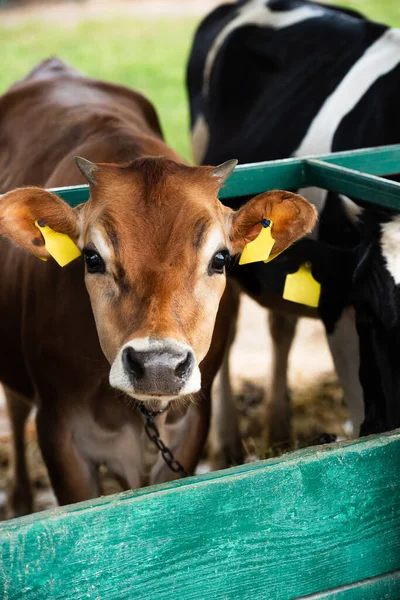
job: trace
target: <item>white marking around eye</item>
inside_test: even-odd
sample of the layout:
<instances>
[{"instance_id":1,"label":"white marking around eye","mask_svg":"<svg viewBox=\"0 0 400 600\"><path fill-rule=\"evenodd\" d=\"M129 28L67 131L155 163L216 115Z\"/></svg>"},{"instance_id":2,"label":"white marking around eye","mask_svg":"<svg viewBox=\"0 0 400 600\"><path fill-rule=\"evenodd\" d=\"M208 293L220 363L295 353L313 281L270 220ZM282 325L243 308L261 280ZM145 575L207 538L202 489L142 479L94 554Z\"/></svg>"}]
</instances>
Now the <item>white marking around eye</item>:
<instances>
[{"instance_id":1,"label":"white marking around eye","mask_svg":"<svg viewBox=\"0 0 400 600\"><path fill-rule=\"evenodd\" d=\"M108 242L106 241L104 237L97 228L93 226L90 231L89 238L93 243L98 251L105 263L111 258L112 254L112 248Z\"/></svg>"},{"instance_id":2,"label":"white marking around eye","mask_svg":"<svg viewBox=\"0 0 400 600\"><path fill-rule=\"evenodd\" d=\"M209 232L201 251L202 257L201 264L208 265L216 252L226 247L227 243L222 231L220 227L213 227Z\"/></svg>"},{"instance_id":3,"label":"white marking around eye","mask_svg":"<svg viewBox=\"0 0 400 600\"><path fill-rule=\"evenodd\" d=\"M77 243L78 249L82 250L84 246L84 241L83 237L84 231L84 212L81 208L78 213L78 219L79 235Z\"/></svg>"},{"instance_id":4,"label":"white marking around eye","mask_svg":"<svg viewBox=\"0 0 400 600\"><path fill-rule=\"evenodd\" d=\"M381 251L386 263L387 269L392 276L397 286L400 284L400 215L393 217L391 221L381 224Z\"/></svg>"},{"instance_id":5,"label":"white marking around eye","mask_svg":"<svg viewBox=\"0 0 400 600\"><path fill-rule=\"evenodd\" d=\"M203 94L208 95L209 81L214 62L219 50L230 33L237 28L247 25L265 26L277 29L282 29L308 19L317 17L323 14L326 9L315 6L305 6L289 11L282 12L270 10L266 4L265 0L252 0L239 9L237 15L217 36L207 56L204 70L203 81Z\"/></svg>"}]
</instances>

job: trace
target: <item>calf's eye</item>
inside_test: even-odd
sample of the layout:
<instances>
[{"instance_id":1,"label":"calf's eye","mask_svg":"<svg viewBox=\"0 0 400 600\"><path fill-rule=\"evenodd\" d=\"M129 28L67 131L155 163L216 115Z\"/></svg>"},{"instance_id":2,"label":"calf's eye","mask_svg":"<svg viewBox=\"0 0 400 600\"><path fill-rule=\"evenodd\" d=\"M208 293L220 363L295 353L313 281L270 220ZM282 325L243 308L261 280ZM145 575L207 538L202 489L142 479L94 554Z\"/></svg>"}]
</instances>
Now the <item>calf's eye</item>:
<instances>
[{"instance_id":1,"label":"calf's eye","mask_svg":"<svg viewBox=\"0 0 400 600\"><path fill-rule=\"evenodd\" d=\"M227 250L221 250L216 253L212 259L209 270L210 274L219 273L223 273L224 268L227 263L229 258L229 254Z\"/></svg>"},{"instance_id":2,"label":"calf's eye","mask_svg":"<svg viewBox=\"0 0 400 600\"><path fill-rule=\"evenodd\" d=\"M105 273L105 267L104 262L100 255L94 250L85 248L83 252L85 259L88 273Z\"/></svg>"}]
</instances>

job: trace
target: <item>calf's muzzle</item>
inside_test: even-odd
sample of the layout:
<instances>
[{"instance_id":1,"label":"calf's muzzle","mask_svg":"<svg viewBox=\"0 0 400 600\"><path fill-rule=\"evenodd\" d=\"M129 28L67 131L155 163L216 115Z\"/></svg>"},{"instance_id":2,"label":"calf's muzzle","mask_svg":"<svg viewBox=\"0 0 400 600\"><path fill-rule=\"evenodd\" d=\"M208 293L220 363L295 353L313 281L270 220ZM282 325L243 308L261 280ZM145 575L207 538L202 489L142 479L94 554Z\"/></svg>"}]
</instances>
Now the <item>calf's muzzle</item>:
<instances>
[{"instance_id":1,"label":"calf's muzzle","mask_svg":"<svg viewBox=\"0 0 400 600\"><path fill-rule=\"evenodd\" d=\"M195 363L193 353L191 350L174 346L170 347L166 346L159 350L152 350L144 351L136 350L134 346L128 346L123 350L122 359L124 369L136 391L141 394L152 395L177 395L190 377Z\"/></svg>"},{"instance_id":2,"label":"calf's muzzle","mask_svg":"<svg viewBox=\"0 0 400 600\"><path fill-rule=\"evenodd\" d=\"M144 401L151 398L168 399L197 392L200 388L200 374L194 353L190 346L177 340L168 339L140 338L132 340L124 345L111 368L110 379L111 385L133 395L138 399Z\"/></svg>"}]
</instances>

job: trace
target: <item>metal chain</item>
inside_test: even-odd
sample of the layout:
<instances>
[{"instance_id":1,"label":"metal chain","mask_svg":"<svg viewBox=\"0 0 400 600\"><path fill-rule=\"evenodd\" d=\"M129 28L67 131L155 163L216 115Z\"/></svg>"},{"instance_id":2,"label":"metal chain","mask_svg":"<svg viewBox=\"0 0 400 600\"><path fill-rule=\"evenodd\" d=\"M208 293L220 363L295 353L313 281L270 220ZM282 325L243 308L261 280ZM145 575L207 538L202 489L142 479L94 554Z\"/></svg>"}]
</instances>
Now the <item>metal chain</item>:
<instances>
[{"instance_id":1,"label":"metal chain","mask_svg":"<svg viewBox=\"0 0 400 600\"><path fill-rule=\"evenodd\" d=\"M163 459L169 468L175 473L179 473L181 477L185 477L188 475L179 461L174 456L172 452L164 443L160 437L160 433L155 421L154 417L165 412L168 408L156 411L150 411L142 404L140 404L140 411L145 420L145 430L148 437L156 446L161 453Z\"/></svg>"}]
</instances>

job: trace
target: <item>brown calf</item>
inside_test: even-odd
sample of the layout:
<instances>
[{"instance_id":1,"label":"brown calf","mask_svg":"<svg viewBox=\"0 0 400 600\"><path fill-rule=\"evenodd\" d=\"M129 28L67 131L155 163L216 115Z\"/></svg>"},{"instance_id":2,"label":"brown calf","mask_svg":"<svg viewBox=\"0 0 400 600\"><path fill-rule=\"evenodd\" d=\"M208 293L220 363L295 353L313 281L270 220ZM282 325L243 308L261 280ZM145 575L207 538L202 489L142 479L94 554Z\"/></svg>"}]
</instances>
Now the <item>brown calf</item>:
<instances>
[{"instance_id":1,"label":"brown calf","mask_svg":"<svg viewBox=\"0 0 400 600\"><path fill-rule=\"evenodd\" d=\"M105 463L129 489L174 478L144 433L142 419L133 406L137 400L152 408L171 407L158 418L161 435L188 472L193 472L208 431L211 386L222 359L230 322L229 297L225 293L225 261L258 235L264 216L274 220L275 253L280 251L313 228L315 211L301 196L279 191L261 194L236 213L220 204L216 194L237 163L233 160L218 167L187 167L163 141L154 108L141 96L128 89L92 80L54 59L42 64L0 98L2 153L0 160L0 190L4 192L20 185L58 186L90 182L90 201L73 209L51 192L35 187L11 190L0 199L0 280L1 345L0 378L5 387L14 433L14 472L9 504L11 515L32 511L23 447L24 425L32 405L38 406L36 419L39 442L58 501L63 505L99 495L97 467ZM34 225L37 220L72 238L84 255L62 269L51 259L44 263L36 258L49 258L41 233ZM80 173L71 157L84 154L76 160Z\"/></svg>"}]
</instances>

